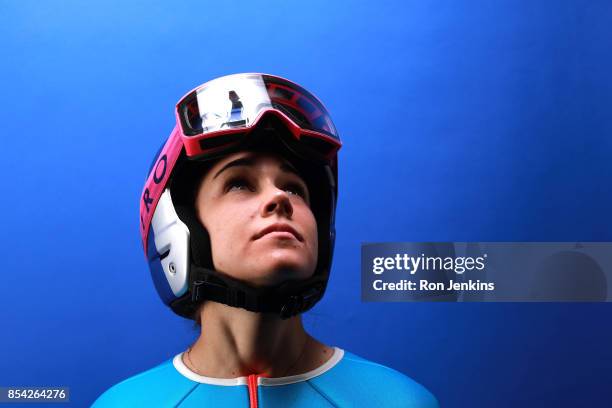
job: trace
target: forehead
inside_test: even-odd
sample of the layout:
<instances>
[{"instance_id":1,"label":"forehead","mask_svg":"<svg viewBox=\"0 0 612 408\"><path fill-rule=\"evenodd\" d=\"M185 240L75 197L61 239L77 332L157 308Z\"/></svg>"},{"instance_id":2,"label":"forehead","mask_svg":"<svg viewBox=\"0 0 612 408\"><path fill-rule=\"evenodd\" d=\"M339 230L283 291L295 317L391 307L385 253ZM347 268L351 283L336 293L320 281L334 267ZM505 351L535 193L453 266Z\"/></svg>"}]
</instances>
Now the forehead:
<instances>
[{"instance_id":1,"label":"forehead","mask_svg":"<svg viewBox=\"0 0 612 408\"><path fill-rule=\"evenodd\" d=\"M293 173L301 178L301 175L292 163L284 157L276 153L272 152L246 151L240 151L231 154L219 160L211 167L207 178L214 178L222 171L231 167L248 166L255 166L260 165L263 163L270 163L284 172Z\"/></svg>"}]
</instances>

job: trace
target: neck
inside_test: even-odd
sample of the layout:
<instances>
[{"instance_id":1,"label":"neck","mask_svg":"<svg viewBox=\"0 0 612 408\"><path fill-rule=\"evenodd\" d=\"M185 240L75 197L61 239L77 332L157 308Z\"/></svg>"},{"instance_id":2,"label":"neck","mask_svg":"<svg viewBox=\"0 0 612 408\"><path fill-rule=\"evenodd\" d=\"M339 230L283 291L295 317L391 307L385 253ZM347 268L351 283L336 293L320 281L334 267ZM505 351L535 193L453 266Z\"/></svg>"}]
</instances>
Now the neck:
<instances>
[{"instance_id":1,"label":"neck","mask_svg":"<svg viewBox=\"0 0 612 408\"><path fill-rule=\"evenodd\" d=\"M207 300L201 310L201 335L184 358L185 364L193 371L201 375L219 378L231 378L256 374L269 377L280 377L299 374L317 368L331 357L332 349L320 343L305 332L300 315L284 320L274 314L256 313Z\"/></svg>"}]
</instances>

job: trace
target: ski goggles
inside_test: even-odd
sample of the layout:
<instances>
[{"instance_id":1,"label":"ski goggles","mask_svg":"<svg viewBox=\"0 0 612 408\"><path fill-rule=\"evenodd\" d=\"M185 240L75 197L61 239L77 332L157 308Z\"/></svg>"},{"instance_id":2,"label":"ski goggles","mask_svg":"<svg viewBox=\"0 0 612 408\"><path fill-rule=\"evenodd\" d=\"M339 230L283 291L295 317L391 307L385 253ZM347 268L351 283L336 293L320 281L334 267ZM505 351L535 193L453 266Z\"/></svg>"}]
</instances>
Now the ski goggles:
<instances>
[{"instance_id":1,"label":"ski goggles","mask_svg":"<svg viewBox=\"0 0 612 408\"><path fill-rule=\"evenodd\" d=\"M213 155L232 147L243 141L264 115L273 114L284 123L300 149L305 149L328 160L334 158L341 145L340 138L328 112L320 101L313 95L302 87L283 78L261 74L236 74L215 79L196 88L183 97L176 106L176 115L182 138L188 156Z\"/></svg>"}]
</instances>

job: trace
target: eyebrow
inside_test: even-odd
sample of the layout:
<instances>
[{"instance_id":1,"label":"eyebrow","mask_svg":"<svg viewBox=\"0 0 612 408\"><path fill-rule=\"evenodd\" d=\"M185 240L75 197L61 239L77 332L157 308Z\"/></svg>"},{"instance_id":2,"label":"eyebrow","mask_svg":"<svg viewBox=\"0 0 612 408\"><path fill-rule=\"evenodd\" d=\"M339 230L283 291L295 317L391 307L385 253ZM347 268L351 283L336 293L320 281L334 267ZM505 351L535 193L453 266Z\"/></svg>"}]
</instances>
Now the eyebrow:
<instances>
[{"instance_id":1,"label":"eyebrow","mask_svg":"<svg viewBox=\"0 0 612 408\"><path fill-rule=\"evenodd\" d=\"M251 156L247 156L235 160L228 163L222 168L213 176L213 180L219 176L222 172L228 169L233 167L246 166L250 167L256 164L257 159ZM287 163L283 162L280 166L281 170L287 173L292 173L301 178L302 177L295 168L291 165Z\"/></svg>"}]
</instances>

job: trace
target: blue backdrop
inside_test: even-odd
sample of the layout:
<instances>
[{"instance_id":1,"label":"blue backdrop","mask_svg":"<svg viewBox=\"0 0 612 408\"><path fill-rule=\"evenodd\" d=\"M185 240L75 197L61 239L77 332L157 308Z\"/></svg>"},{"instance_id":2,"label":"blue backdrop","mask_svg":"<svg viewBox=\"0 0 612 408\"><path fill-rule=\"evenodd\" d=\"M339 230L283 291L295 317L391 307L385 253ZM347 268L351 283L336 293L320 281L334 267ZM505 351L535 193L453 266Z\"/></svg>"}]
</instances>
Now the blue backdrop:
<instances>
[{"instance_id":1,"label":"blue backdrop","mask_svg":"<svg viewBox=\"0 0 612 408\"><path fill-rule=\"evenodd\" d=\"M357 1L262 2L38 1L0 2L2 171L2 280L0 286L0 386L71 386L73 406L86 406L111 385L181 352L197 335L191 324L162 307L150 279L138 235L138 203L146 172L156 150L173 127L173 105L188 89L216 76L245 71L267 72L293 79L318 95L330 109L344 142L340 158L340 193L337 248L329 289L324 300L304 318L314 337L402 371L428 387L446 407L584 406L604 408L612 379L611 304L365 304L360 302L359 262L361 241L611 241L612 65L612 4L608 1Z\"/></svg>"}]
</instances>

